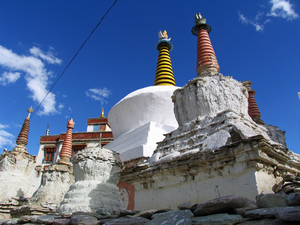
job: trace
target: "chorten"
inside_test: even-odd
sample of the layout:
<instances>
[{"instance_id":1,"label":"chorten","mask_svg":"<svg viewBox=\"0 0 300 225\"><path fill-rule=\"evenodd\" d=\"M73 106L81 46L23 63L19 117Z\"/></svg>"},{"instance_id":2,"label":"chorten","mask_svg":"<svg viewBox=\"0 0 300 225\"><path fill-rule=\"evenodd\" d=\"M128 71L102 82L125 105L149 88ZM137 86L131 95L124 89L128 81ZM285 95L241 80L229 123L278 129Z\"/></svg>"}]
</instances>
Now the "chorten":
<instances>
[{"instance_id":1,"label":"chorten","mask_svg":"<svg viewBox=\"0 0 300 225\"><path fill-rule=\"evenodd\" d=\"M27 152L27 150L25 146L28 144L28 138L30 123L30 115L33 111L32 107L31 107L26 111L28 111L28 115L26 119L25 119L18 137L16 141L17 146L13 149L13 151L22 152Z\"/></svg>"},{"instance_id":2,"label":"chorten","mask_svg":"<svg viewBox=\"0 0 300 225\"><path fill-rule=\"evenodd\" d=\"M30 197L36 188L33 183L34 176L32 172L35 165L35 160L34 156L30 155L27 151L25 146L28 144L28 137L30 122L30 115L33 111L32 106L27 110L29 114L24 122L16 142L17 144L12 151L7 151L3 152L0 156L0 191L1 189L0 198L0 202L5 201L12 201L11 198L24 197Z\"/></svg>"},{"instance_id":3,"label":"chorten","mask_svg":"<svg viewBox=\"0 0 300 225\"><path fill-rule=\"evenodd\" d=\"M68 127L65 138L60 154L60 159L58 163L61 164L71 165L70 161L71 157L72 149L72 129L74 129L74 123L72 118L68 121L67 125L67 129Z\"/></svg>"},{"instance_id":4,"label":"chorten","mask_svg":"<svg viewBox=\"0 0 300 225\"><path fill-rule=\"evenodd\" d=\"M135 202L135 208L150 209L160 207L175 208L182 202L204 201L217 197L222 197L228 195L241 195L253 200L263 191L270 191L273 185L281 180L285 173L296 173L300 172L299 161L299 156L285 149L282 144L271 139L268 134L268 129L254 121L249 115L259 116L257 110L253 110L253 98L251 104L250 114L248 112L248 90L242 83L228 76L223 76L219 71L218 63L208 35L211 28L199 13L195 17L196 21L191 33L197 34L197 77L190 81L184 86L175 90L172 96L175 116L179 125L177 129L166 134L164 139L157 143L157 147L148 161L122 172L121 181L134 186Z\"/></svg>"},{"instance_id":5,"label":"chorten","mask_svg":"<svg viewBox=\"0 0 300 225\"><path fill-rule=\"evenodd\" d=\"M173 109L173 105L171 97L173 93L178 87L175 86L175 81L169 52L174 48L165 32L159 32L159 40L155 47L159 52L155 77L154 86L151 86L137 90L129 94L112 107L108 115L108 120L113 132L114 140L105 147L120 153L121 160L126 161L133 159L144 157L150 157L156 147L156 142L163 140L164 134L175 130L178 126Z\"/></svg>"}]
</instances>

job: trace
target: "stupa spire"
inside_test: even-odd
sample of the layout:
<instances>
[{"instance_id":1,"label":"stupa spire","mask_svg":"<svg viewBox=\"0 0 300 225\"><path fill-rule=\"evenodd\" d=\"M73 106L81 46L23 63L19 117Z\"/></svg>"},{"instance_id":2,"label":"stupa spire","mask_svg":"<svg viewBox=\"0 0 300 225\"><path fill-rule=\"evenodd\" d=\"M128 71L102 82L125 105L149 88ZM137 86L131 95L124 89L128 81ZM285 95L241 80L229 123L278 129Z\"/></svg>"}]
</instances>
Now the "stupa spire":
<instances>
[{"instance_id":1,"label":"stupa spire","mask_svg":"<svg viewBox=\"0 0 300 225\"><path fill-rule=\"evenodd\" d=\"M68 122L67 125L67 129L68 127L66 134L63 144L60 154L60 158L59 162L60 164L64 164L71 165L70 161L72 150L72 130L74 127L75 122L74 124L72 117Z\"/></svg>"},{"instance_id":2,"label":"stupa spire","mask_svg":"<svg viewBox=\"0 0 300 225\"><path fill-rule=\"evenodd\" d=\"M197 36L197 67L196 72L197 70L197 76L203 76L214 73L218 73L220 69L217 59L208 34L211 32L211 26L207 24L206 23L206 19L202 17L200 13L199 13L195 15L195 24L192 29L192 34L196 36Z\"/></svg>"},{"instance_id":3,"label":"stupa spire","mask_svg":"<svg viewBox=\"0 0 300 225\"><path fill-rule=\"evenodd\" d=\"M105 118L104 114L104 110L103 107L101 113L100 118Z\"/></svg>"},{"instance_id":4,"label":"stupa spire","mask_svg":"<svg viewBox=\"0 0 300 225\"><path fill-rule=\"evenodd\" d=\"M171 37L169 39L166 31L162 32L160 31L158 32L159 40L155 47L158 52L159 50L159 52L156 71L154 85L161 85L174 86L176 85L174 76L169 52L173 49L173 45L170 41Z\"/></svg>"},{"instance_id":5,"label":"stupa spire","mask_svg":"<svg viewBox=\"0 0 300 225\"><path fill-rule=\"evenodd\" d=\"M32 107L31 107L27 109L28 113L29 113L26 119L25 119L20 132L16 141L17 146L13 149L13 151L24 152L28 151L27 150L25 147L28 143L28 138L30 123L30 115L33 111Z\"/></svg>"},{"instance_id":6,"label":"stupa spire","mask_svg":"<svg viewBox=\"0 0 300 225\"><path fill-rule=\"evenodd\" d=\"M250 81L244 81L243 84L247 89L248 93L248 113L251 118L257 123L262 124L264 124L264 122L260 119L261 117L260 111L259 110L254 96L256 93L256 91L251 89L252 82Z\"/></svg>"}]
</instances>

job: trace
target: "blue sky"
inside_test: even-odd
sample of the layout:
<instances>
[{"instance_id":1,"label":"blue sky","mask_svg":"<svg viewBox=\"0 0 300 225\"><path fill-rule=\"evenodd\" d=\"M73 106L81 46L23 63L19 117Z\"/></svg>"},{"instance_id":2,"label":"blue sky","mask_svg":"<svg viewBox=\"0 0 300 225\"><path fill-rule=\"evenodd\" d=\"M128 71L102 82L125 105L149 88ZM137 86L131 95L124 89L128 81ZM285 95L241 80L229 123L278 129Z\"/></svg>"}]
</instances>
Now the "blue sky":
<instances>
[{"instance_id":1,"label":"blue sky","mask_svg":"<svg viewBox=\"0 0 300 225\"><path fill-rule=\"evenodd\" d=\"M277 126L286 132L288 149L300 154L299 142L300 138L299 98L300 44L300 2L296 0L236 0L160 1L118 0L75 59L48 95L43 104L32 117L27 148L29 153L35 155L38 151L40 136L45 134L47 124L50 124L50 134L58 134L66 131L67 120L71 118L75 121L74 132L86 131L87 118L100 116L102 107L107 115L112 106L128 94L137 89L153 85L158 54L154 47L158 40L157 32L166 29L175 48L170 53L177 86L183 86L190 80L196 77L196 37L191 34L191 29L194 24L194 15L200 12L212 29L210 36L220 67L220 72L225 76L231 76L239 81L249 80L253 82L252 88L257 92L255 97L264 122ZM44 1L0 0L0 93L1 99L0 122L0 153L7 144L8 150L12 150L22 124L27 115L27 109L31 106L35 109L91 32L115 0L93 1Z\"/></svg>"}]
</instances>

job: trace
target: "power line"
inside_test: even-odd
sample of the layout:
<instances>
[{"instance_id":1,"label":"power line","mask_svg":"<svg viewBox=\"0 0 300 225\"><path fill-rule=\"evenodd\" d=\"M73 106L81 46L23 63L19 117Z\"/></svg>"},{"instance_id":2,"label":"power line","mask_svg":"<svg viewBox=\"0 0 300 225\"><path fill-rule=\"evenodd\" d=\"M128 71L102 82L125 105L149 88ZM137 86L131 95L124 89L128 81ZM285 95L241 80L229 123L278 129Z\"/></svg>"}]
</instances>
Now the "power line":
<instances>
[{"instance_id":1,"label":"power line","mask_svg":"<svg viewBox=\"0 0 300 225\"><path fill-rule=\"evenodd\" d=\"M115 1L111 6L106 12L104 15L93 30L84 42L76 53L68 64L60 75L51 87L43 99L39 104L35 110L31 115L31 119L33 117L35 113L44 101L45 99L54 87L58 81L62 76L67 69L76 57L85 44L97 28L101 23L108 13L113 7L116 4L117 0L115 0Z\"/></svg>"}]
</instances>

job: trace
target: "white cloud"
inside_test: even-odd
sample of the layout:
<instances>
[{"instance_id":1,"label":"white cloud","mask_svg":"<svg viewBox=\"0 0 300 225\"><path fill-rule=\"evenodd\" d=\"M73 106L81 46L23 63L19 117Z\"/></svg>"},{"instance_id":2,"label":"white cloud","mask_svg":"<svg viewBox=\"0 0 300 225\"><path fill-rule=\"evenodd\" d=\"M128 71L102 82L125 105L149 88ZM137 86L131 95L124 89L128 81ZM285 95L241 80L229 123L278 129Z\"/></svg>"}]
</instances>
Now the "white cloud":
<instances>
[{"instance_id":1,"label":"white cloud","mask_svg":"<svg viewBox=\"0 0 300 225\"><path fill-rule=\"evenodd\" d=\"M10 83L13 83L17 81L20 77L20 73L18 72L12 73L14 72L4 72L0 78L0 83L5 86L6 85Z\"/></svg>"},{"instance_id":2,"label":"white cloud","mask_svg":"<svg viewBox=\"0 0 300 225\"><path fill-rule=\"evenodd\" d=\"M14 137L13 135L3 129L9 128L9 126L7 125L0 124L0 148L4 148L7 145L11 145L9 144L13 143Z\"/></svg>"},{"instance_id":3,"label":"white cloud","mask_svg":"<svg viewBox=\"0 0 300 225\"><path fill-rule=\"evenodd\" d=\"M64 106L61 102L58 107L59 109L63 109L64 107Z\"/></svg>"},{"instance_id":4,"label":"white cloud","mask_svg":"<svg viewBox=\"0 0 300 225\"><path fill-rule=\"evenodd\" d=\"M97 101L100 101L102 105L105 101L105 97L106 98L111 94L111 90L110 92L106 87L102 89L95 89L97 88L91 89L89 89L89 90L85 92L87 96Z\"/></svg>"},{"instance_id":5,"label":"white cloud","mask_svg":"<svg viewBox=\"0 0 300 225\"><path fill-rule=\"evenodd\" d=\"M44 60L51 64L61 64L62 62L63 61L55 57L51 51L49 51L46 53L44 52L40 49L36 47L32 47L29 51L30 51L30 53L36 57L39 57ZM52 50L53 50L53 48L49 48Z\"/></svg>"},{"instance_id":6,"label":"white cloud","mask_svg":"<svg viewBox=\"0 0 300 225\"><path fill-rule=\"evenodd\" d=\"M300 92L298 92L298 95L300 101Z\"/></svg>"},{"instance_id":7,"label":"white cloud","mask_svg":"<svg viewBox=\"0 0 300 225\"><path fill-rule=\"evenodd\" d=\"M292 9L293 5L287 0L271 0L270 3L271 5L272 3L271 12L266 15L271 16L284 18L288 18L286 19L291 20L298 18L300 16Z\"/></svg>"},{"instance_id":8,"label":"white cloud","mask_svg":"<svg viewBox=\"0 0 300 225\"><path fill-rule=\"evenodd\" d=\"M264 22L260 22L260 21L264 15L264 13L262 12L258 12L255 17L254 19L249 19L244 16L244 15L239 12L238 11L239 19L242 23L243 24L249 24L254 26L257 32L258 31L263 31L264 29L264 24L265 24L270 21L268 20L267 20Z\"/></svg>"},{"instance_id":9,"label":"white cloud","mask_svg":"<svg viewBox=\"0 0 300 225\"><path fill-rule=\"evenodd\" d=\"M27 87L31 93L30 97L39 104L47 94L47 86L49 83L48 77L53 73L46 70L44 62L36 57L38 56L43 59L50 63L56 64L60 64L62 60L56 59L50 51L46 54L40 50L36 47L31 48L30 51L34 56L29 56L19 55L4 47L0 45L0 66L6 68L10 71L5 73L1 76L2 85L9 82L11 83L16 82L18 76L17 74L21 72L25 73L25 79L27 83ZM41 115L46 115L50 114L57 113L55 106L56 102L55 98L55 94L49 93L42 105L43 110L38 113Z\"/></svg>"},{"instance_id":10,"label":"white cloud","mask_svg":"<svg viewBox=\"0 0 300 225\"><path fill-rule=\"evenodd\" d=\"M253 19L250 19L243 15L242 13L238 12L239 18L239 22L240 20L242 24L247 24L251 25L255 27L256 31L261 31L261 33L264 29L265 24L271 22L270 16L276 17L287 18L287 20L292 20L297 18L300 16L292 9L293 5L287 0L271 0L269 4L272 4L270 11L270 13L266 13L261 11L258 12ZM264 8L266 7L262 7L260 8ZM266 10L268 9L264 9L262 10Z\"/></svg>"},{"instance_id":11,"label":"white cloud","mask_svg":"<svg viewBox=\"0 0 300 225\"><path fill-rule=\"evenodd\" d=\"M238 11L239 16L239 20L244 24L248 24L249 22L249 21L244 15L239 12Z\"/></svg>"}]
</instances>

